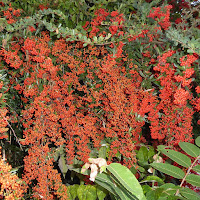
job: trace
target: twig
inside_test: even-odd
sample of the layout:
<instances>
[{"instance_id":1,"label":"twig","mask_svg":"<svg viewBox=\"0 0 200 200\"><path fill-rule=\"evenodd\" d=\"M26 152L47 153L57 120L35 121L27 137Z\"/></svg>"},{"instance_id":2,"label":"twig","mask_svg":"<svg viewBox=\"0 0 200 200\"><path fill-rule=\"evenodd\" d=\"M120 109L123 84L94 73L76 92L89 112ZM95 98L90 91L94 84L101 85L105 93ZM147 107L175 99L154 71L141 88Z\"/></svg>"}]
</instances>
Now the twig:
<instances>
[{"instance_id":1,"label":"twig","mask_svg":"<svg viewBox=\"0 0 200 200\"><path fill-rule=\"evenodd\" d=\"M188 169L187 172L181 182L180 187L182 187L183 183L184 183L186 178L190 172L196 162L200 157L200 154L191 165ZM175 196L179 194L179 189L178 189L175 195Z\"/></svg>"},{"instance_id":2,"label":"twig","mask_svg":"<svg viewBox=\"0 0 200 200\"><path fill-rule=\"evenodd\" d=\"M16 140L19 145L21 150L23 151L23 149L17 136L15 133L15 132L10 124L7 119L3 116L2 115L0 112L2 118L5 120L12 131L14 136L15 136Z\"/></svg>"}]
</instances>

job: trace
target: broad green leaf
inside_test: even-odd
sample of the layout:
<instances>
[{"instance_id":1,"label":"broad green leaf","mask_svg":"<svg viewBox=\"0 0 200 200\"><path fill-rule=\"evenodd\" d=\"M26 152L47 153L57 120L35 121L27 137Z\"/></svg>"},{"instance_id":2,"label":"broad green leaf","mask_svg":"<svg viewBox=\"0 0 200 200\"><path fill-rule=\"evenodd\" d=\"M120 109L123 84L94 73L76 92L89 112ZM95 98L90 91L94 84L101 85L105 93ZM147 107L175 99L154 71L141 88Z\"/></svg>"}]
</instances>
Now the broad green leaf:
<instances>
[{"instance_id":1,"label":"broad green leaf","mask_svg":"<svg viewBox=\"0 0 200 200\"><path fill-rule=\"evenodd\" d=\"M179 142L179 145L183 151L184 151L189 155L193 157L198 157L200 154L200 148L199 148L193 144L186 142Z\"/></svg>"},{"instance_id":2,"label":"broad green leaf","mask_svg":"<svg viewBox=\"0 0 200 200\"><path fill-rule=\"evenodd\" d=\"M112 189L112 193L111 194L115 196L115 199L128 200L138 200L138 198L137 198L130 193L124 188L119 186L119 184L113 181L113 182L109 184L105 182L101 181L97 179L95 179L95 183L96 183L102 187L106 188L109 192L111 188Z\"/></svg>"},{"instance_id":3,"label":"broad green leaf","mask_svg":"<svg viewBox=\"0 0 200 200\"><path fill-rule=\"evenodd\" d=\"M96 200L97 196L97 194L96 187L91 185L80 185L77 190L77 193L79 200Z\"/></svg>"},{"instance_id":4,"label":"broad green leaf","mask_svg":"<svg viewBox=\"0 0 200 200\"><path fill-rule=\"evenodd\" d=\"M77 197L77 190L79 187L79 185L75 184L67 187L73 200Z\"/></svg>"},{"instance_id":5,"label":"broad green leaf","mask_svg":"<svg viewBox=\"0 0 200 200\"><path fill-rule=\"evenodd\" d=\"M158 200L160 196L164 190L163 188L157 188L157 189L150 191L146 193L146 199L149 200Z\"/></svg>"},{"instance_id":6,"label":"broad green leaf","mask_svg":"<svg viewBox=\"0 0 200 200\"><path fill-rule=\"evenodd\" d=\"M68 170L68 167L66 163L66 157L65 159L64 155L61 155L58 162L58 165L64 177L65 177L66 174Z\"/></svg>"},{"instance_id":7,"label":"broad green leaf","mask_svg":"<svg viewBox=\"0 0 200 200\"><path fill-rule=\"evenodd\" d=\"M86 200L96 200L97 198L97 190L95 186L91 185L86 185L87 192L86 195Z\"/></svg>"},{"instance_id":8,"label":"broad green leaf","mask_svg":"<svg viewBox=\"0 0 200 200\"><path fill-rule=\"evenodd\" d=\"M152 163L151 166L156 169L175 178L179 179L183 179L184 175L185 175L183 171L179 168L169 164L163 163Z\"/></svg>"},{"instance_id":9,"label":"broad green leaf","mask_svg":"<svg viewBox=\"0 0 200 200\"><path fill-rule=\"evenodd\" d=\"M169 149L162 149L161 152L174 161L180 165L187 168L190 167L191 163L191 159L187 156L179 152Z\"/></svg>"},{"instance_id":10,"label":"broad green leaf","mask_svg":"<svg viewBox=\"0 0 200 200\"><path fill-rule=\"evenodd\" d=\"M95 183L96 183L102 187L104 188L111 193L116 196L117 195L116 191L120 189L116 188L116 186L115 186L113 181L109 175L105 173L101 173L100 175L99 173L95 179ZM81 174L81 168L73 168L75 169L71 169L74 171ZM83 173L82 174L86 175L90 175L90 170L87 170Z\"/></svg>"},{"instance_id":11,"label":"broad green leaf","mask_svg":"<svg viewBox=\"0 0 200 200\"><path fill-rule=\"evenodd\" d=\"M131 194L135 195L138 199L142 199L143 197L145 200L142 188L139 183L135 176L132 173L128 168L118 163L113 163L109 165L108 165L107 169L112 173L115 178L116 176L116 178Z\"/></svg>"},{"instance_id":12,"label":"broad green leaf","mask_svg":"<svg viewBox=\"0 0 200 200\"><path fill-rule=\"evenodd\" d=\"M142 146L139 150L136 156L138 159L138 164L141 166L147 166L149 164L148 161L148 151L147 147L143 146Z\"/></svg>"},{"instance_id":13,"label":"broad green leaf","mask_svg":"<svg viewBox=\"0 0 200 200\"><path fill-rule=\"evenodd\" d=\"M99 150L99 158L103 158L106 159L107 149L107 147L105 146L101 146Z\"/></svg>"},{"instance_id":14,"label":"broad green leaf","mask_svg":"<svg viewBox=\"0 0 200 200\"><path fill-rule=\"evenodd\" d=\"M104 200L105 196L106 198L107 193L105 189L99 186L97 186L97 194L98 200Z\"/></svg>"},{"instance_id":15,"label":"broad green leaf","mask_svg":"<svg viewBox=\"0 0 200 200\"><path fill-rule=\"evenodd\" d=\"M195 192L192 190L188 188L183 188L185 187L182 188L179 190L180 194L189 200L200 200L200 195Z\"/></svg>"},{"instance_id":16,"label":"broad green leaf","mask_svg":"<svg viewBox=\"0 0 200 200\"><path fill-rule=\"evenodd\" d=\"M190 174L186 177L186 181L191 184L195 186L200 187L200 176L198 175L193 174Z\"/></svg>"},{"instance_id":17,"label":"broad green leaf","mask_svg":"<svg viewBox=\"0 0 200 200\"><path fill-rule=\"evenodd\" d=\"M200 147L200 136L198 136L195 140L196 145Z\"/></svg>"},{"instance_id":18,"label":"broad green leaf","mask_svg":"<svg viewBox=\"0 0 200 200\"><path fill-rule=\"evenodd\" d=\"M158 151L162 151L163 149L167 148L167 147L163 145L160 145L157 147Z\"/></svg>"},{"instance_id":19,"label":"broad green leaf","mask_svg":"<svg viewBox=\"0 0 200 200\"><path fill-rule=\"evenodd\" d=\"M148 149L144 146L142 146L139 150L137 154L137 159L138 157L139 161L144 162L144 161L148 161Z\"/></svg>"},{"instance_id":20,"label":"broad green leaf","mask_svg":"<svg viewBox=\"0 0 200 200\"><path fill-rule=\"evenodd\" d=\"M165 190L170 188L174 188L173 189L177 187L177 186L171 183L167 183L161 186L160 187L160 188L164 188Z\"/></svg>"},{"instance_id":21,"label":"broad green leaf","mask_svg":"<svg viewBox=\"0 0 200 200\"><path fill-rule=\"evenodd\" d=\"M191 169L195 171L199 173L200 173L200 165L196 165L196 166Z\"/></svg>"},{"instance_id":22,"label":"broad green leaf","mask_svg":"<svg viewBox=\"0 0 200 200\"><path fill-rule=\"evenodd\" d=\"M148 154L148 159L149 159L155 155L155 152L153 147L149 147Z\"/></svg>"},{"instance_id":23,"label":"broad green leaf","mask_svg":"<svg viewBox=\"0 0 200 200\"><path fill-rule=\"evenodd\" d=\"M69 187L67 191L67 196L69 200L74 200L74 199L71 194L69 190Z\"/></svg>"},{"instance_id":24,"label":"broad green leaf","mask_svg":"<svg viewBox=\"0 0 200 200\"><path fill-rule=\"evenodd\" d=\"M86 200L86 199L87 195L86 197L87 190L85 186L86 185L80 185L77 190L77 195L79 200Z\"/></svg>"},{"instance_id":25,"label":"broad green leaf","mask_svg":"<svg viewBox=\"0 0 200 200\"><path fill-rule=\"evenodd\" d=\"M164 181L160 178L156 176L148 176L139 183L150 182L157 182L161 184L164 184Z\"/></svg>"},{"instance_id":26,"label":"broad green leaf","mask_svg":"<svg viewBox=\"0 0 200 200\"><path fill-rule=\"evenodd\" d=\"M151 199L160 200L169 200L169 199L173 200L177 199L181 199L180 197L176 197L175 194L177 190L180 187L175 186L174 184L168 183L166 184L165 184L158 188L146 195L148 198L146 199L151 200Z\"/></svg>"},{"instance_id":27,"label":"broad green leaf","mask_svg":"<svg viewBox=\"0 0 200 200\"><path fill-rule=\"evenodd\" d=\"M144 194L145 194L153 189L148 185L143 185L142 187Z\"/></svg>"}]
</instances>

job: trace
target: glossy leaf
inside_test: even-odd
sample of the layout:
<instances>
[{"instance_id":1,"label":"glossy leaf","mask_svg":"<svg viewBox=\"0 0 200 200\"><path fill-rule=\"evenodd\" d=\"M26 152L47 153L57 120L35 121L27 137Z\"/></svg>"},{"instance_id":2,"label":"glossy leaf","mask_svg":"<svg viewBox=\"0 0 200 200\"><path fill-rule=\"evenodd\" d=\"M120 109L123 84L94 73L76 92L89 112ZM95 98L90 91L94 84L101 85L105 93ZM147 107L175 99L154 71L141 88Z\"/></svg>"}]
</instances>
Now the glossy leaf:
<instances>
[{"instance_id":1,"label":"glossy leaf","mask_svg":"<svg viewBox=\"0 0 200 200\"><path fill-rule=\"evenodd\" d=\"M118 163L113 163L109 165L108 165L107 169L112 173L115 178L116 176L116 178L130 193L134 195L139 199L143 199L144 197L143 191L141 186L136 178L128 168Z\"/></svg>"},{"instance_id":2,"label":"glossy leaf","mask_svg":"<svg viewBox=\"0 0 200 200\"><path fill-rule=\"evenodd\" d=\"M162 163L152 163L151 166L156 169L166 174L176 178L179 179L183 179L184 175L185 175L183 171L179 168L171 165L170 164Z\"/></svg>"},{"instance_id":3,"label":"glossy leaf","mask_svg":"<svg viewBox=\"0 0 200 200\"><path fill-rule=\"evenodd\" d=\"M198 175L193 174L190 174L186 177L186 181L191 184L195 186L200 187L200 176Z\"/></svg>"},{"instance_id":4,"label":"glossy leaf","mask_svg":"<svg viewBox=\"0 0 200 200\"><path fill-rule=\"evenodd\" d=\"M161 152L174 161L180 165L187 168L190 167L191 163L191 159L187 156L179 152L169 149L162 149Z\"/></svg>"},{"instance_id":5,"label":"glossy leaf","mask_svg":"<svg viewBox=\"0 0 200 200\"><path fill-rule=\"evenodd\" d=\"M200 148L199 148L193 144L186 142L179 142L179 145L183 151L184 151L189 155L193 157L196 157L200 155Z\"/></svg>"}]
</instances>

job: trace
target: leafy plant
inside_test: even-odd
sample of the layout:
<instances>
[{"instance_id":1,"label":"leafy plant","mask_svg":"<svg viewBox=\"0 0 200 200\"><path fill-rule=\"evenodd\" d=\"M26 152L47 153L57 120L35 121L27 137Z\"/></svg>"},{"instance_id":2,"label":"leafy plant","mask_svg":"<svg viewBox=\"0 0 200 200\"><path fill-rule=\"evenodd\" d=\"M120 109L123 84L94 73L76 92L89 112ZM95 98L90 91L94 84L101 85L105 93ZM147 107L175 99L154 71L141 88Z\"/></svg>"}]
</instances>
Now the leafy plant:
<instances>
[{"instance_id":1,"label":"leafy plant","mask_svg":"<svg viewBox=\"0 0 200 200\"><path fill-rule=\"evenodd\" d=\"M186 142L179 142L179 145L181 149L185 152L185 154L168 148L162 145L158 146L158 151L162 153L181 166L185 169L185 173L183 170L176 166L174 166L168 162L162 163L151 163L152 167L159 171L175 178L181 180L180 183L179 188L173 186L174 189L176 189L175 195L181 195L181 197L185 197L185 199L200 199L200 196L189 188L184 188L183 186L185 182L186 182L194 186L200 187L200 176L192 173L190 172L194 171L198 173L200 172L200 165L196 163L200 158L200 136L198 137L197 137L195 141L196 145Z\"/></svg>"}]
</instances>

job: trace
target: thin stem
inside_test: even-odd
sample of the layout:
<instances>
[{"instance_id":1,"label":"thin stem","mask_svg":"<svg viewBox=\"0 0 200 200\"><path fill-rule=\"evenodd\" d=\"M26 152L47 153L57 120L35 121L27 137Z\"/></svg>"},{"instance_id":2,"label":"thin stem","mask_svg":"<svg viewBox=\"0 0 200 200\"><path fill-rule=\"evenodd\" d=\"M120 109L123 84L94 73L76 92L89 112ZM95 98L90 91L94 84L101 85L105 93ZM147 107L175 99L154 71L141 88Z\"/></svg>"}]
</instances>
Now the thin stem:
<instances>
[{"instance_id":1,"label":"thin stem","mask_svg":"<svg viewBox=\"0 0 200 200\"><path fill-rule=\"evenodd\" d=\"M196 162L200 157L200 154L194 161L188 169L187 172L181 182L180 187L182 187L183 183L184 183L186 178L190 172ZM175 196L179 194L179 189L178 189L175 195Z\"/></svg>"},{"instance_id":2,"label":"thin stem","mask_svg":"<svg viewBox=\"0 0 200 200\"><path fill-rule=\"evenodd\" d=\"M23 151L23 149L17 136L15 133L15 132L10 124L7 119L3 116L2 115L0 112L2 118L5 120L12 131L14 136L15 136L16 140L19 145L21 150Z\"/></svg>"}]
</instances>

